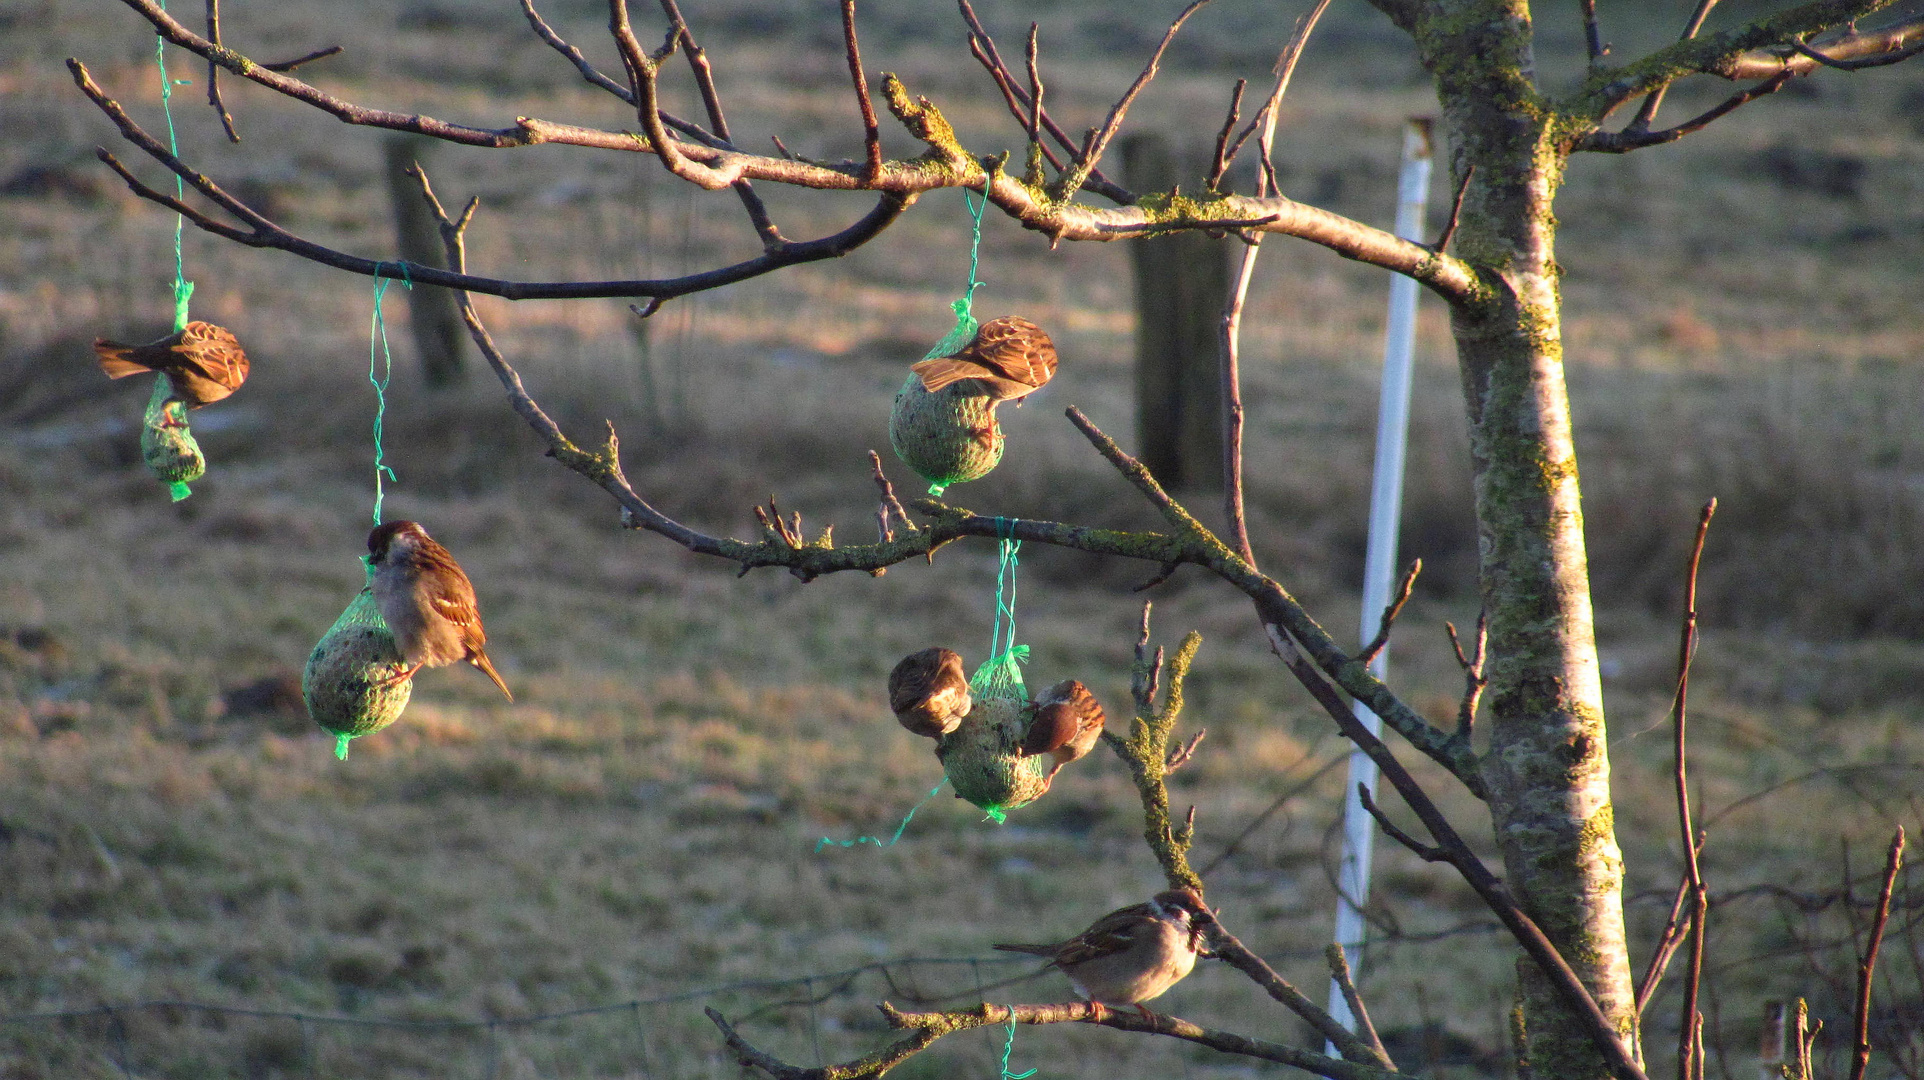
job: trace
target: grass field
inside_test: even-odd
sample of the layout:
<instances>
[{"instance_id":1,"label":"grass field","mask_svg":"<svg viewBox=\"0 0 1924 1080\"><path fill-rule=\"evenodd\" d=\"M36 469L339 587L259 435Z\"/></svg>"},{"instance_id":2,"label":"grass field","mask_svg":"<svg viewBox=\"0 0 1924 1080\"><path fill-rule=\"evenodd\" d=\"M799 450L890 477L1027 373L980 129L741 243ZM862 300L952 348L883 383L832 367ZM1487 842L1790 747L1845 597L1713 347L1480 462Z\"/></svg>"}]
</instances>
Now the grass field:
<instances>
[{"instance_id":1,"label":"grass field","mask_svg":"<svg viewBox=\"0 0 1924 1080\"><path fill-rule=\"evenodd\" d=\"M0 1077L736 1076L699 1009L713 1003L789 1060L848 1057L883 1039L874 1001L1061 1000L1067 987L987 946L1071 931L1159 885L1120 763L1093 756L1000 828L944 794L919 812L897 847L814 850L819 838L886 834L941 778L932 755L888 718L882 683L901 654L938 642L983 660L993 611L994 551L972 543L874 578L745 577L620 526L605 497L545 459L482 371L459 391L422 390L389 292L400 369L390 395L388 516L423 520L473 574L513 706L465 669L423 674L406 718L338 761L297 705L273 695L355 591L372 495L367 282L190 234L183 252L199 315L234 328L256 363L245 393L196 416L213 468L192 499L171 506L133 449L143 387L103 383L85 345L94 334L136 338L165 319L173 222L117 189L89 155L112 131L73 90L59 61L76 54L146 122L156 120L151 42L116 4L59 0L0 25L0 177L0 204L0 951ZM1924 825L1924 604L1919 282L1924 276L1924 69L1815 79L1672 148L1576 164L1560 206L1567 331L1637 964L1667 911L1679 864L1663 716L1673 672L1680 569L1697 505L1722 500L1704 566L1693 760L1711 840L1714 1066L1747 1078L1762 1000L1808 995L1838 1030L1848 930L1892 824ZM668 514L742 537L768 495L853 539L873 530L866 450L886 447L886 409L904 365L943 332L967 264L962 199L936 196L852 257L670 304L639 338L620 303L481 305L533 393L581 438L614 421L636 486ZM1283 805L1207 878L1227 924L1316 997L1331 909L1341 745L1273 660L1244 604L1194 575L1153 589L1159 641L1204 633L1185 722L1211 732L1173 797L1198 806L1200 864L1282 798ZM1344 639L1355 635L1383 275L1283 241L1266 245L1249 315L1250 493L1258 558ZM998 473L949 497L982 512L1145 527L1154 517L1060 417L1070 403L1130 443L1128 252L1045 241L990 219L979 311L1031 316L1062 345L1061 377L1005 423L1012 448ZM445 149L429 165L445 198L484 197L470 250L476 269L532 278L676 273L749 252L735 202L671 185L651 158ZM447 2L228 12L229 42L264 58L346 43L309 77L355 99L495 125L522 114L619 128L622 112L527 35L511 5ZM1366 991L1385 1029L1442 1024L1482 1055L1445 1073L1500 1076L1513 958L1465 888L1400 851L1382 850ZM1360 6L1333 11L1290 95L1277 154L1287 191L1379 224L1389 219L1400 123L1435 104L1387 25ZM1441 625L1475 621L1474 551L1459 393L1443 311L1423 308L1405 547L1429 567L1391 653L1393 683L1443 723L1461 686ZM215 176L275 201L289 226L375 257L391 254L377 137L229 86L244 143L226 147L193 86L175 97L185 151ZM843 157L860 144L827 9L691 2L740 132L776 132L799 154ZM1078 676L1119 714L1145 567L1025 550L1018 610L1031 684ZM1066 127L1095 123L1168 13L1068 3L982 6L1006 46L1036 10ZM863 15L869 59L940 103L978 151L1016 144L949 8L929 0ZM1262 77L1286 18L1224 0L1133 114L1144 129L1212 129L1233 76ZM1270 1075L1213 1053L1097 1029L1021 1031L1011 1065L1045 1077ZM1213 1026L1295 1040L1300 1027L1223 970L1204 969L1165 999L1169 1011ZM1886 961L1889 1031L1924 1029L1924 956L1901 934ZM993 1075L1001 1032L949 1039L898 1076ZM421 1027L365 1027L173 1008L18 1024L5 1017L158 1000ZM791 237L837 229L866 207L843 197L767 193ZM1678 17L1635 8L1610 28L1624 54ZM1575 45L1574 19L1544 14L1546 74ZM886 960L889 972L702 994L704 987L835 973ZM596 42L597 4L549 13L581 45ZM1675 1041L1668 994L1645 1030L1657 1061ZM524 1017L687 994L683 999L524 1025ZM1438 782L1468 835L1487 836L1487 818ZM1852 873L1859 903L1814 904ZM1673 95L1678 116L1722 88Z\"/></svg>"}]
</instances>

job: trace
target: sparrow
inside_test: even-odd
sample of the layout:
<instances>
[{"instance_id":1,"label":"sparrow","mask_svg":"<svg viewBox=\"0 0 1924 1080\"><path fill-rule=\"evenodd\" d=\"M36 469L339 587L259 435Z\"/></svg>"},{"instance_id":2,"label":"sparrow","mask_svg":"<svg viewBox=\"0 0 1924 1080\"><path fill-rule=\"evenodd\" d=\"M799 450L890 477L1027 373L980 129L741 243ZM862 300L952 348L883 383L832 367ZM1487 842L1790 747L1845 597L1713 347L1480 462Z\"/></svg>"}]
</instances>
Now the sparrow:
<instances>
[{"instance_id":1,"label":"sparrow","mask_svg":"<svg viewBox=\"0 0 1924 1080\"><path fill-rule=\"evenodd\" d=\"M1057 351L1047 334L1037 325L1019 317L1007 316L983 324L970 344L952 356L923 360L911 365L911 370L921 376L925 390L932 394L961 379L978 379L994 401L1015 400L1019 406L1022 400L1046 384L1054 376L1058 363Z\"/></svg>"},{"instance_id":2,"label":"sparrow","mask_svg":"<svg viewBox=\"0 0 1924 1080\"><path fill-rule=\"evenodd\" d=\"M915 734L938 739L954 731L972 707L972 698L961 657L950 649L935 647L913 653L898 663L889 676L889 695L891 707L903 727Z\"/></svg>"},{"instance_id":3,"label":"sparrow","mask_svg":"<svg viewBox=\"0 0 1924 1080\"><path fill-rule=\"evenodd\" d=\"M485 653L486 637L471 582L449 552L414 521L400 520L378 526L368 535L369 564L373 569L372 596L392 635L404 667L388 681L395 682L411 677L423 666L440 666L464 660L484 672L512 703L513 696Z\"/></svg>"},{"instance_id":4,"label":"sparrow","mask_svg":"<svg viewBox=\"0 0 1924 1080\"><path fill-rule=\"evenodd\" d=\"M169 382L170 396L191 410L228 397L241 386L249 374L250 364L235 336L225 328L195 320L173 335L143 345L127 345L97 337L93 344L102 371L113 380L148 371L160 372ZM184 426L181 421L168 417L162 426Z\"/></svg>"},{"instance_id":5,"label":"sparrow","mask_svg":"<svg viewBox=\"0 0 1924 1080\"><path fill-rule=\"evenodd\" d=\"M1079 997L1106 1006L1133 1006L1146 1017L1153 1016L1142 1003L1156 998L1190 973L1198 956L1203 954L1202 929L1211 914L1198 893L1184 889L1160 892L1148 902L1121 908L1102 917L1077 937L1055 944L996 944L993 948L1045 957L1068 978Z\"/></svg>"},{"instance_id":6,"label":"sparrow","mask_svg":"<svg viewBox=\"0 0 1924 1080\"><path fill-rule=\"evenodd\" d=\"M1106 721L1103 709L1086 686L1071 678L1046 689L1036 700L1034 715L1020 745L1020 756L1052 755L1054 764L1046 779L1051 779L1062 767L1084 756L1094 747L1102 732Z\"/></svg>"}]
</instances>

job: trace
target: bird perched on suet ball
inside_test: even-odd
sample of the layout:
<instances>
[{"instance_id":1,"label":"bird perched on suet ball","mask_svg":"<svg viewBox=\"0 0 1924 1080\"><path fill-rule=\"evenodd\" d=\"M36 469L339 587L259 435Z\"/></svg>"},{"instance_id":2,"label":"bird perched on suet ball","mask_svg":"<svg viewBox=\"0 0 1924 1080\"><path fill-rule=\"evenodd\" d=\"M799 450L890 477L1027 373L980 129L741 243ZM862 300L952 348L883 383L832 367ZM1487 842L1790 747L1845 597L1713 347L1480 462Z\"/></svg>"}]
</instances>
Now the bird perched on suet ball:
<instances>
[{"instance_id":1,"label":"bird perched on suet ball","mask_svg":"<svg viewBox=\"0 0 1924 1080\"><path fill-rule=\"evenodd\" d=\"M486 637L471 581L452 556L416 522L403 520L377 526L368 536L369 564L373 569L372 595L393 637L403 668L391 678L395 681L410 679L421 668L465 661L482 670L512 702L513 696L485 652Z\"/></svg>"},{"instance_id":2,"label":"bird perched on suet ball","mask_svg":"<svg viewBox=\"0 0 1924 1080\"><path fill-rule=\"evenodd\" d=\"M921 377L925 389L932 394L961 379L978 379L994 402L1014 400L1017 404L1051 380L1058 366L1057 352L1047 333L1031 321L1007 315L983 324L973 340L959 352L945 357L926 359L911 365L911 370Z\"/></svg>"},{"instance_id":3,"label":"bird perched on suet ball","mask_svg":"<svg viewBox=\"0 0 1924 1080\"><path fill-rule=\"evenodd\" d=\"M245 382L250 370L249 360L234 335L223 327L200 321L192 321L175 334L142 345L128 345L97 337L93 344L101 370L113 380L149 371L157 372L167 379L172 399L180 401L186 409L195 409L230 396ZM163 424L182 427L183 422L169 417Z\"/></svg>"}]
</instances>

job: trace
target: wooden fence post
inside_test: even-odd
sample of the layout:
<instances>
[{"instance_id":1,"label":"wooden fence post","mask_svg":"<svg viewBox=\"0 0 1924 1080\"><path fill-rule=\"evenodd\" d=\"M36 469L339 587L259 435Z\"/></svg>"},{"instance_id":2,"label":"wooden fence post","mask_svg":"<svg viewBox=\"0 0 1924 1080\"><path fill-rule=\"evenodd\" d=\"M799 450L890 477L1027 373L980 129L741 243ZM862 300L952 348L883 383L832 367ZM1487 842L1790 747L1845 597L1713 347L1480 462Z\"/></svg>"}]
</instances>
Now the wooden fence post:
<instances>
[{"instance_id":1,"label":"wooden fence post","mask_svg":"<svg viewBox=\"0 0 1924 1080\"><path fill-rule=\"evenodd\" d=\"M384 142L385 173L392 206L399 254L404 260L445 270L445 251L436 224L415 180L406 171L418 161L424 165L437 142L422 136L392 136ZM418 285L395 292L405 293L409 324L425 383L431 387L447 387L459 383L464 375L466 333L453 293L439 287Z\"/></svg>"},{"instance_id":2,"label":"wooden fence post","mask_svg":"<svg viewBox=\"0 0 1924 1080\"><path fill-rule=\"evenodd\" d=\"M1218 372L1219 327L1231 283L1229 241L1192 232L1131 243L1137 315L1135 384L1138 452L1143 463L1166 486L1193 491L1222 489L1222 411ZM1182 181L1199 187L1206 167L1181 168L1167 138L1145 132L1125 138L1121 144L1126 182L1138 192L1166 192Z\"/></svg>"}]
</instances>

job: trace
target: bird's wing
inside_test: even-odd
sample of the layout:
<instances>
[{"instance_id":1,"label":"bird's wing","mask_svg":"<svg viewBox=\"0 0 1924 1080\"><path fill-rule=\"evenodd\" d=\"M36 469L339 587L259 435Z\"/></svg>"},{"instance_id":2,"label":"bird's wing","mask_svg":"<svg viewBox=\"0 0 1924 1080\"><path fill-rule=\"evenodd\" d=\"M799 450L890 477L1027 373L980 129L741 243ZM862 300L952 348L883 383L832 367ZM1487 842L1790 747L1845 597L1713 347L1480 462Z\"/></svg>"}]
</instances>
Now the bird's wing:
<instances>
[{"instance_id":1,"label":"bird's wing","mask_svg":"<svg viewBox=\"0 0 1924 1080\"><path fill-rule=\"evenodd\" d=\"M911 370L921 377L925 391L934 393L953 383L964 379L989 377L994 373L981 365L970 361L966 353L956 356L923 360L911 365Z\"/></svg>"},{"instance_id":2,"label":"bird's wing","mask_svg":"<svg viewBox=\"0 0 1924 1080\"><path fill-rule=\"evenodd\" d=\"M992 373L1027 386L1039 388L1052 378L1058 365L1057 351L1047 334L1038 325L1018 317L1008 316L993 320L983 325L974 341L956 359L971 360Z\"/></svg>"},{"instance_id":3,"label":"bird's wing","mask_svg":"<svg viewBox=\"0 0 1924 1080\"><path fill-rule=\"evenodd\" d=\"M465 646L470 653L482 652L486 643L486 635L479 616L476 598L471 583L458 569L455 574L429 575L423 578L425 588L429 589L428 602L435 612L460 628Z\"/></svg>"},{"instance_id":4,"label":"bird's wing","mask_svg":"<svg viewBox=\"0 0 1924 1080\"><path fill-rule=\"evenodd\" d=\"M183 365L194 369L201 375L229 388L237 388L247 377L250 366L248 359L235 336L225 328L202 322L193 322L183 331L181 344L175 350Z\"/></svg>"},{"instance_id":5,"label":"bird's wing","mask_svg":"<svg viewBox=\"0 0 1924 1080\"><path fill-rule=\"evenodd\" d=\"M1059 703L1041 707L1037 709L1023 738L1021 752L1023 756L1034 756L1048 753L1068 743L1078 729L1077 718L1068 704Z\"/></svg>"}]
</instances>

